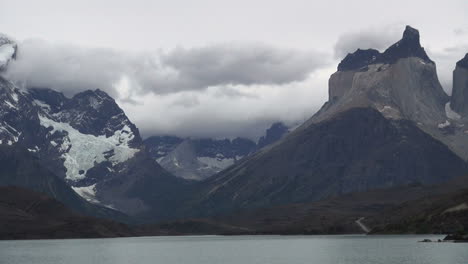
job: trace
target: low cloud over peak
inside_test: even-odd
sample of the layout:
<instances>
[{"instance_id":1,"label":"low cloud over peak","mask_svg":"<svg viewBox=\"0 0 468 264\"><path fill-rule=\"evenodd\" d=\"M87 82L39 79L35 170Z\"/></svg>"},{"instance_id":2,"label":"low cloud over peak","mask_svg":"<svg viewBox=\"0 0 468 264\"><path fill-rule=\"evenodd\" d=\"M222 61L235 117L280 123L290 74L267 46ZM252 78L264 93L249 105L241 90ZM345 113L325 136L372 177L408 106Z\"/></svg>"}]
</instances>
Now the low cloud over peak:
<instances>
[{"instance_id":1,"label":"low cloud over peak","mask_svg":"<svg viewBox=\"0 0 468 264\"><path fill-rule=\"evenodd\" d=\"M54 44L39 40L29 40L20 43L17 60L10 65L6 75L11 79L23 84L28 87L46 87L61 91L68 95L88 89L101 89L118 98L122 94L117 85L123 77L128 79L130 89L125 92L126 99L131 100L133 95L156 94L168 94L193 90L203 90L209 87L227 85L281 85L305 80L309 74L328 63L327 57L317 52L305 52L294 50L277 48L272 46L261 44L219 44L195 48L176 48L167 52L144 52L137 54L127 53L109 49L101 49L83 48L71 45L61 44Z\"/></svg>"},{"instance_id":2,"label":"low cloud over peak","mask_svg":"<svg viewBox=\"0 0 468 264\"><path fill-rule=\"evenodd\" d=\"M312 114L326 99L326 80L330 73L331 55L312 51L306 52L298 50L280 48L269 45L254 43L217 44L192 48L177 48L167 51L141 52L137 53L123 52L114 49L88 48L65 44L56 44L40 40L28 40L20 43L17 59L10 64L6 73L6 77L25 87L46 87L60 91L69 96L88 89L101 89L114 97L131 119L141 130L144 136L163 134L198 137L232 137L243 136L253 138L259 137L272 122L283 121L289 124L296 124Z\"/></svg>"},{"instance_id":3,"label":"low cloud over peak","mask_svg":"<svg viewBox=\"0 0 468 264\"><path fill-rule=\"evenodd\" d=\"M392 25L390 26L386 26L378 29L376 28L369 28L359 31L346 33L341 35L334 46L334 58L342 60L348 53L352 53L358 49L376 49L382 52L392 44L398 41L401 37L404 27L403 25Z\"/></svg>"}]
</instances>

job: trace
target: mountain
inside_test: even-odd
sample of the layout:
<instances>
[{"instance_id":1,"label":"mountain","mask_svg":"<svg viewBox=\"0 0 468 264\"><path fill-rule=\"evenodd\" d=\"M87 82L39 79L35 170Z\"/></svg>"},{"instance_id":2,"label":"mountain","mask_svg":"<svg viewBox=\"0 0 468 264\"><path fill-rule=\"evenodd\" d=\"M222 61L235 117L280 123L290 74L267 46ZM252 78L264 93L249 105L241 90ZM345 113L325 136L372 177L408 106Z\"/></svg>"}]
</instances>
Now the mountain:
<instances>
[{"instance_id":1,"label":"mountain","mask_svg":"<svg viewBox=\"0 0 468 264\"><path fill-rule=\"evenodd\" d=\"M455 111L464 118L468 118L468 52L464 58L457 62L456 67L453 73L453 85L451 101L451 105L454 111ZM464 132L468 133L468 131Z\"/></svg>"},{"instance_id":2,"label":"mountain","mask_svg":"<svg viewBox=\"0 0 468 264\"><path fill-rule=\"evenodd\" d=\"M266 130L266 132L265 136L260 137L260 138L257 144L257 149L260 149L272 144L276 142L286 135L288 132L289 134L289 128L282 123L281 122L277 122L277 123L272 124L272 126Z\"/></svg>"},{"instance_id":3,"label":"mountain","mask_svg":"<svg viewBox=\"0 0 468 264\"><path fill-rule=\"evenodd\" d=\"M159 206L166 208L171 205L167 201L175 201L179 198L166 198L155 202L151 195L134 191L144 188L151 192L159 192L176 197L178 191L186 188L187 183L174 177L155 162L147 151L136 127L128 118L123 111L109 95L100 90L89 90L78 93L69 98L59 92L46 88L28 87L28 89L21 89L0 75L0 145L9 145L24 149L34 156L43 167L67 184L79 195L92 203L121 211L133 215L153 210L160 211ZM57 197L61 202L65 202L61 197Z\"/></svg>"},{"instance_id":4,"label":"mountain","mask_svg":"<svg viewBox=\"0 0 468 264\"><path fill-rule=\"evenodd\" d=\"M164 168L176 176L182 178L192 180L203 180L225 169L258 150L279 140L289 131L287 127L279 122L273 124L259 140L258 144L248 139L243 138L227 139L211 139L209 138L195 139L188 138L184 139L173 136L153 136L146 139L144 143L154 159Z\"/></svg>"},{"instance_id":5,"label":"mountain","mask_svg":"<svg viewBox=\"0 0 468 264\"><path fill-rule=\"evenodd\" d=\"M9 187L0 187L0 239L36 239L85 238L110 237L132 236L135 233L126 225L108 220L99 219L83 216L66 208L63 204L52 198L43 194L26 189L11 186Z\"/></svg>"},{"instance_id":6,"label":"mountain","mask_svg":"<svg viewBox=\"0 0 468 264\"><path fill-rule=\"evenodd\" d=\"M173 187L178 185L183 187L184 183L176 179L157 164L154 160L150 159L137 129L111 97L102 91L98 90L79 93L71 98L67 98L61 93L48 89L33 88L26 90L20 90L10 83L3 79L4 89L3 96L13 98L9 100L14 107L7 104L0 111L4 117L4 139L0 139L8 144L16 144L25 148L39 158L41 164L65 181L78 194L90 202L118 210L130 214L151 210L155 204L149 204L138 195L130 195L131 190L141 184L151 188L153 183L154 191L165 188L156 181L166 182ZM138 174L142 171L136 169L132 170L131 164L152 168L152 173ZM119 188L115 188L117 180Z\"/></svg>"},{"instance_id":7,"label":"mountain","mask_svg":"<svg viewBox=\"0 0 468 264\"><path fill-rule=\"evenodd\" d=\"M401 39L382 53L374 50L359 50L343 59L329 81L329 101L311 118L276 144L249 157L206 180L187 209L206 215L212 215L240 209L266 207L283 204L312 201L336 195L381 188L386 188L411 184L436 184L467 173L465 149L468 139L459 121L451 119L449 98L442 89L437 77L435 63L430 60L419 42L419 31L407 26Z\"/></svg>"}]
</instances>

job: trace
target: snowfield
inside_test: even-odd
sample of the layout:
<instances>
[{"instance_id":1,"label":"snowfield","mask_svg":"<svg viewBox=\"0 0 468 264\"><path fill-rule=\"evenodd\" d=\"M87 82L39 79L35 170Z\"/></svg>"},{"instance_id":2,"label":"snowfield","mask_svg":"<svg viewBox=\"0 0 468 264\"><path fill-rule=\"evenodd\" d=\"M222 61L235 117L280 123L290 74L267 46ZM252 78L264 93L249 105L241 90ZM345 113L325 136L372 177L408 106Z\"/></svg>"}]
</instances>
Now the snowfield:
<instances>
[{"instance_id":1,"label":"snowfield","mask_svg":"<svg viewBox=\"0 0 468 264\"><path fill-rule=\"evenodd\" d=\"M114 165L125 161L133 157L139 150L128 146L129 142L135 137L129 126L125 125L122 129L115 132L113 136L107 137L104 135L96 136L87 134L83 134L68 124L55 121L40 115L39 117L41 125L46 128L51 127L54 129L49 133L51 134L61 130L68 134L64 139L60 147L64 160L64 165L66 169L66 180L77 181L85 178L86 172L97 164L106 161L110 161ZM106 158L112 150L112 156Z\"/></svg>"}]
</instances>

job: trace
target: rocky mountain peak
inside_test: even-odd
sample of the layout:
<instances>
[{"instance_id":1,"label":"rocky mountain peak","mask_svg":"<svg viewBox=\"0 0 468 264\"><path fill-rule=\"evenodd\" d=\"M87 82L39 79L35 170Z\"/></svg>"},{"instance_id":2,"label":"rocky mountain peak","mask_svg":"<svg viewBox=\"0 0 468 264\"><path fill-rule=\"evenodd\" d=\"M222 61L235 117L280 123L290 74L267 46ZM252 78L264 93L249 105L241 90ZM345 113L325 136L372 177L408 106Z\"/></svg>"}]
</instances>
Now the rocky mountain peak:
<instances>
[{"instance_id":1,"label":"rocky mountain peak","mask_svg":"<svg viewBox=\"0 0 468 264\"><path fill-rule=\"evenodd\" d=\"M49 113L55 113L61 110L63 106L68 104L69 99L59 92L52 89L46 88L30 88L28 90L30 95L35 99L37 104L44 106Z\"/></svg>"},{"instance_id":2,"label":"rocky mountain peak","mask_svg":"<svg viewBox=\"0 0 468 264\"><path fill-rule=\"evenodd\" d=\"M434 62L429 58L424 49L420 43L420 39L419 30L415 29L410 26L406 26L402 39L388 48L382 55L378 62L391 64L395 63L398 59L403 58L414 57L418 57L422 59L426 62L434 64Z\"/></svg>"},{"instance_id":3,"label":"rocky mountain peak","mask_svg":"<svg viewBox=\"0 0 468 264\"><path fill-rule=\"evenodd\" d=\"M407 41L405 42L412 43L420 47L420 42L419 44L420 39L419 32L418 30L408 25L405 28L405 32L404 30L402 41Z\"/></svg>"},{"instance_id":4,"label":"rocky mountain peak","mask_svg":"<svg viewBox=\"0 0 468 264\"><path fill-rule=\"evenodd\" d=\"M402 58L417 57L428 63L435 64L427 55L424 49L420 44L420 38L419 31L410 26L406 26L402 39L391 46L382 53L374 49L365 49L367 50L357 49L354 53L350 53L342 60L338 66L338 71L366 71L368 66L374 64L393 64Z\"/></svg>"},{"instance_id":5,"label":"rocky mountain peak","mask_svg":"<svg viewBox=\"0 0 468 264\"><path fill-rule=\"evenodd\" d=\"M467 53L464 58L457 62L456 65L458 67L467 68L468 70L468 53Z\"/></svg>"},{"instance_id":6,"label":"rocky mountain peak","mask_svg":"<svg viewBox=\"0 0 468 264\"><path fill-rule=\"evenodd\" d=\"M133 146L138 146L142 141L137 128L128 118L123 111L109 95L103 91L99 90L89 90L75 94L72 98L68 98L60 92L45 88L30 88L29 93L35 101L36 105L42 108L43 111L48 114L50 118L58 122L69 124L83 134L88 134L96 136L105 135L107 138L113 135L118 131L124 129L133 134L133 138L131 144Z\"/></svg>"}]
</instances>

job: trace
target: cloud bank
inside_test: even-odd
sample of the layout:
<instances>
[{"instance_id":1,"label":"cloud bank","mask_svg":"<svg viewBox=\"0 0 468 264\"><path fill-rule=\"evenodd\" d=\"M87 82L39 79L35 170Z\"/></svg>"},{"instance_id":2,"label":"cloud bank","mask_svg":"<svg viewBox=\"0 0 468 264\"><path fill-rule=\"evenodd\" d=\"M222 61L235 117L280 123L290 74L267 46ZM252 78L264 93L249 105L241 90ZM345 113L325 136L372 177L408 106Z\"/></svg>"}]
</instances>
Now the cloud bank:
<instances>
[{"instance_id":1,"label":"cloud bank","mask_svg":"<svg viewBox=\"0 0 468 264\"><path fill-rule=\"evenodd\" d=\"M111 49L87 48L72 45L56 44L40 40L28 40L19 44L17 59L10 64L5 74L10 79L25 87L45 87L60 91L69 96L88 89L101 89L114 97L130 118L140 129L144 136L167 134L189 137L233 137L242 136L255 138L263 134L265 129L275 122L283 121L291 125L301 122L312 114L326 99L327 92L326 81L330 73L322 74L323 70L330 64L331 55L311 51L307 52L296 50L279 48L263 44L218 44L193 48L177 48L167 51L131 53Z\"/></svg>"},{"instance_id":2,"label":"cloud bank","mask_svg":"<svg viewBox=\"0 0 468 264\"><path fill-rule=\"evenodd\" d=\"M220 44L191 49L177 48L167 52L161 51L136 53L127 53L109 49L99 49L83 48L71 45L55 44L39 40L30 40L20 43L17 60L11 63L6 74L11 79L22 83L28 87L46 87L61 91L68 95L85 90L98 88L107 92L115 97L121 96L117 83L124 77L131 83L131 88L124 96L142 95L150 93L157 94L168 94L185 91L202 90L212 86L229 85L280 85L305 80L310 73L323 66L326 62L323 55L317 52L303 52L294 50L282 49L262 44Z\"/></svg>"}]
</instances>

